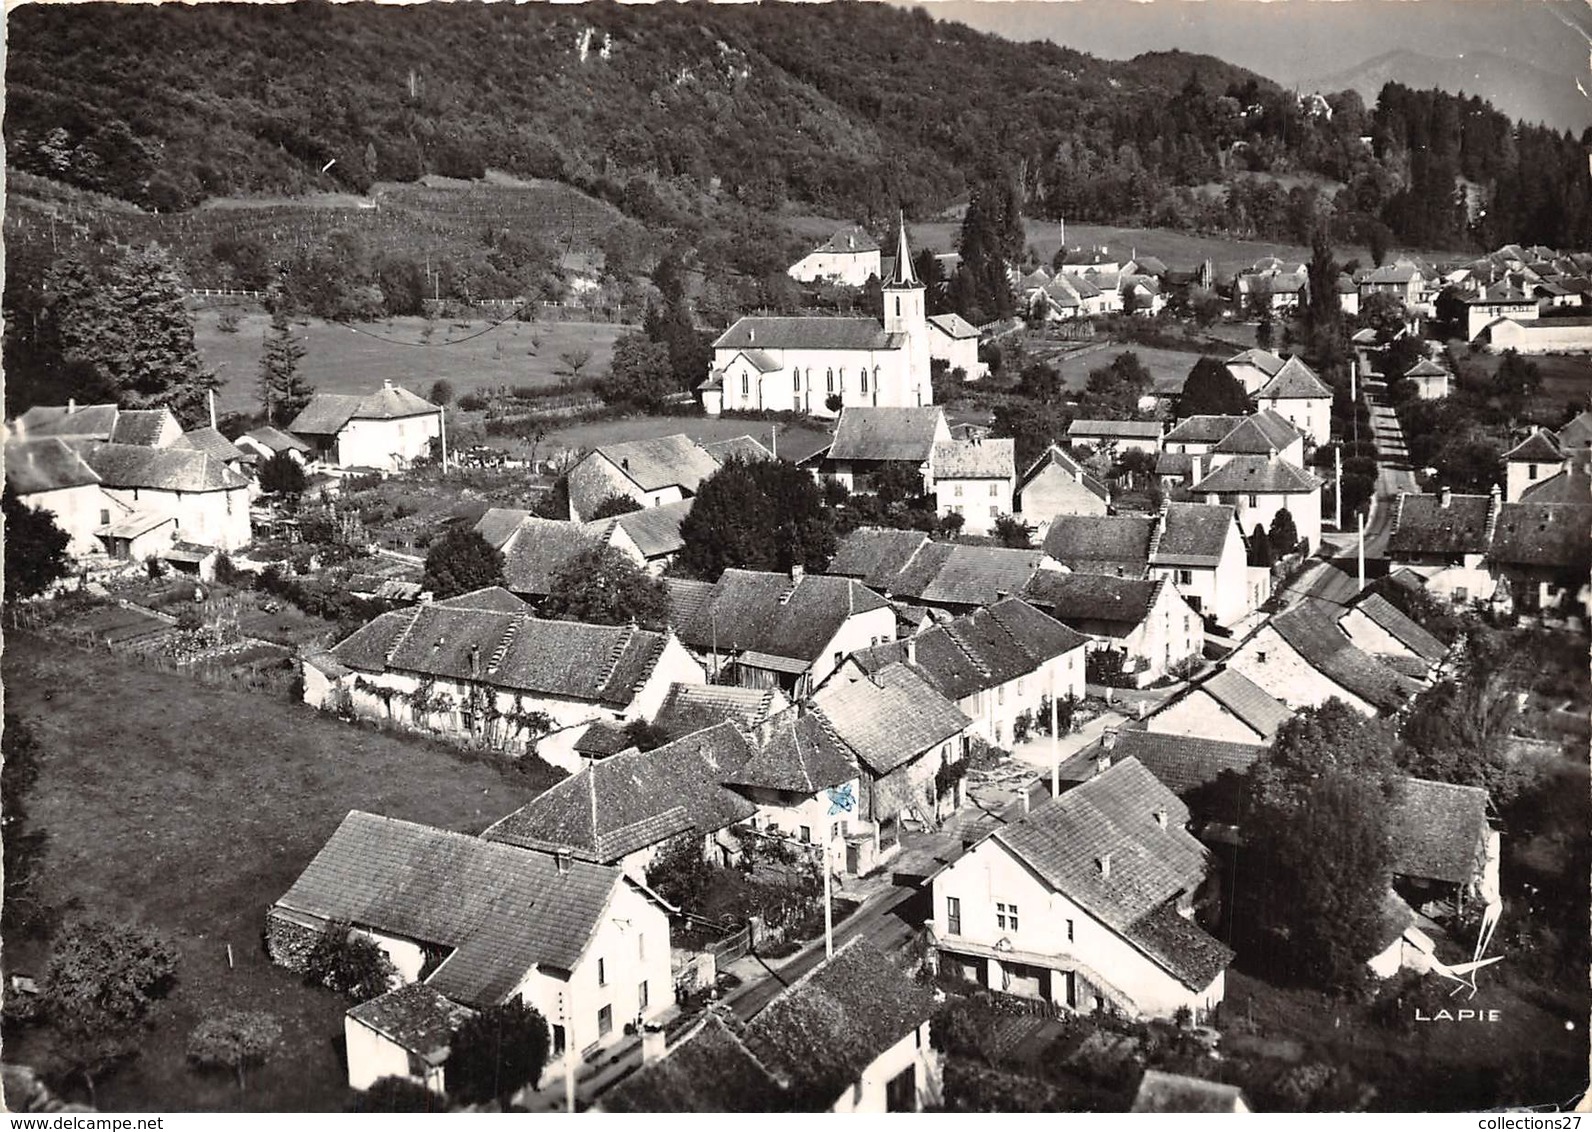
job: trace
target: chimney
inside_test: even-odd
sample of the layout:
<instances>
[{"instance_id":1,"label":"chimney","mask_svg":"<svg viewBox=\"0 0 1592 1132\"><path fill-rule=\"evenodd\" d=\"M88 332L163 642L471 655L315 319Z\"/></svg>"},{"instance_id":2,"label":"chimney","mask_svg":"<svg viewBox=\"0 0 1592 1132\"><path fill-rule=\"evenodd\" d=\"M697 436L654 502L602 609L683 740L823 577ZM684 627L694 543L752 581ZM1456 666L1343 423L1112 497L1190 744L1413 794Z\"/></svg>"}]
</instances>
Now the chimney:
<instances>
[{"instance_id":1,"label":"chimney","mask_svg":"<svg viewBox=\"0 0 1592 1132\"><path fill-rule=\"evenodd\" d=\"M67 414L72 416L76 411L76 407L75 398L69 396L67 407Z\"/></svg>"},{"instance_id":2,"label":"chimney","mask_svg":"<svg viewBox=\"0 0 1592 1132\"><path fill-rule=\"evenodd\" d=\"M1168 818L1167 810L1163 807L1157 807L1153 812L1152 816L1158 828L1164 830L1167 828Z\"/></svg>"},{"instance_id":3,"label":"chimney","mask_svg":"<svg viewBox=\"0 0 1592 1132\"><path fill-rule=\"evenodd\" d=\"M1095 761L1095 771L1096 775L1102 774L1109 770L1112 764L1109 754L1102 752L1097 754Z\"/></svg>"},{"instance_id":4,"label":"chimney","mask_svg":"<svg viewBox=\"0 0 1592 1132\"><path fill-rule=\"evenodd\" d=\"M627 472L629 471L629 464L628 457L622 457L621 462L621 469Z\"/></svg>"},{"instance_id":5,"label":"chimney","mask_svg":"<svg viewBox=\"0 0 1592 1132\"><path fill-rule=\"evenodd\" d=\"M1022 807L1022 814L1027 815L1030 811L1031 807L1030 790L1031 784L1025 784L1018 788L1018 794Z\"/></svg>"},{"instance_id":6,"label":"chimney","mask_svg":"<svg viewBox=\"0 0 1592 1132\"><path fill-rule=\"evenodd\" d=\"M1114 749L1115 744L1117 737L1117 731L1114 729L1106 729L1102 735L1102 749L1106 751L1110 751Z\"/></svg>"},{"instance_id":7,"label":"chimney","mask_svg":"<svg viewBox=\"0 0 1592 1132\"><path fill-rule=\"evenodd\" d=\"M559 875L567 875L571 869L571 855L568 849L564 848L559 848L554 851L556 868Z\"/></svg>"},{"instance_id":8,"label":"chimney","mask_svg":"<svg viewBox=\"0 0 1592 1132\"><path fill-rule=\"evenodd\" d=\"M210 422L210 427L214 429L218 429L218 424L215 403L215 394L213 388L207 391Z\"/></svg>"},{"instance_id":9,"label":"chimney","mask_svg":"<svg viewBox=\"0 0 1592 1132\"><path fill-rule=\"evenodd\" d=\"M1108 880L1110 876L1111 866L1111 853L1106 853L1097 858L1096 861L1100 874L1102 880Z\"/></svg>"},{"instance_id":10,"label":"chimney","mask_svg":"<svg viewBox=\"0 0 1592 1132\"><path fill-rule=\"evenodd\" d=\"M1445 509L1450 508L1452 497L1451 487L1445 484L1441 489L1440 494L1440 508Z\"/></svg>"},{"instance_id":11,"label":"chimney","mask_svg":"<svg viewBox=\"0 0 1592 1132\"><path fill-rule=\"evenodd\" d=\"M384 379L383 384L384 390L391 390L393 387L392 381L389 379Z\"/></svg>"},{"instance_id":12,"label":"chimney","mask_svg":"<svg viewBox=\"0 0 1592 1132\"><path fill-rule=\"evenodd\" d=\"M906 660L909 665L916 665L916 641L915 636L906 638Z\"/></svg>"},{"instance_id":13,"label":"chimney","mask_svg":"<svg viewBox=\"0 0 1592 1132\"><path fill-rule=\"evenodd\" d=\"M1190 486L1199 483L1202 478L1202 459L1200 455L1196 454L1191 457L1190 474Z\"/></svg>"}]
</instances>

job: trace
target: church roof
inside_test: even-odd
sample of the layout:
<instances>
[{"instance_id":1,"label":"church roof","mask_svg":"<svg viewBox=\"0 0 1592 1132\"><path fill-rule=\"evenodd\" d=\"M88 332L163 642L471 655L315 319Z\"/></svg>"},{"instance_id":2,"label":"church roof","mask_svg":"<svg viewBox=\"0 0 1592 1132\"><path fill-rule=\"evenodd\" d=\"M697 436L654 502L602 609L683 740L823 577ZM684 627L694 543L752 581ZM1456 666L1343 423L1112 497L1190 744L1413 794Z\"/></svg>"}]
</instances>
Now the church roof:
<instances>
[{"instance_id":1,"label":"church roof","mask_svg":"<svg viewBox=\"0 0 1592 1132\"><path fill-rule=\"evenodd\" d=\"M922 286L913 266L905 228L904 213L899 219L897 250L894 266L884 287L891 288L914 288Z\"/></svg>"},{"instance_id":2,"label":"church roof","mask_svg":"<svg viewBox=\"0 0 1592 1132\"><path fill-rule=\"evenodd\" d=\"M874 350L889 348L889 337L878 321L872 318L810 316L806 317L741 317L713 343L715 350L815 349Z\"/></svg>"}]
</instances>

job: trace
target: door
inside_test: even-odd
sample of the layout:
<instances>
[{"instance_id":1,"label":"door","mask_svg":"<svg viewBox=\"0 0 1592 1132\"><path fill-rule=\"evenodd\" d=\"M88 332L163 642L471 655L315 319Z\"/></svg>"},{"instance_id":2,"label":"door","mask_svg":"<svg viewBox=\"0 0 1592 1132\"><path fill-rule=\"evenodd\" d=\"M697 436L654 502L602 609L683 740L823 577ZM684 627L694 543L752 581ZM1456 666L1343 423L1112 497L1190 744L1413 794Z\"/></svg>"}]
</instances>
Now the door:
<instances>
[{"instance_id":1,"label":"door","mask_svg":"<svg viewBox=\"0 0 1592 1132\"><path fill-rule=\"evenodd\" d=\"M909 1067L886 1083L886 1112L918 1112L915 1065Z\"/></svg>"}]
</instances>

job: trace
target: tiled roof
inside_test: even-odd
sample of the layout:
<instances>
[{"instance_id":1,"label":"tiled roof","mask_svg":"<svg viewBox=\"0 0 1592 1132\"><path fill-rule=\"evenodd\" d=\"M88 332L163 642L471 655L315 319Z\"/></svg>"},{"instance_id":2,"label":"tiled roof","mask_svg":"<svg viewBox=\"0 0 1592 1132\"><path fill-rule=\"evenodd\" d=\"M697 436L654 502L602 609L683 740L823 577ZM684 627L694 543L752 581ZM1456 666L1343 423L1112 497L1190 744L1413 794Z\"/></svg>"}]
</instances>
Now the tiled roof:
<instances>
[{"instance_id":1,"label":"tiled roof","mask_svg":"<svg viewBox=\"0 0 1592 1132\"><path fill-rule=\"evenodd\" d=\"M652 559L676 553L684 547L684 541L681 532L681 524L691 511L695 499L688 498L677 502L639 509L610 519L590 521L587 525L588 529L605 540L609 532L617 525L635 544L645 558Z\"/></svg>"},{"instance_id":2,"label":"tiled roof","mask_svg":"<svg viewBox=\"0 0 1592 1132\"><path fill-rule=\"evenodd\" d=\"M89 443L78 450L106 487L172 491L205 492L247 487L249 481L221 461L203 452L177 448L158 449L111 443Z\"/></svg>"},{"instance_id":3,"label":"tiled roof","mask_svg":"<svg viewBox=\"0 0 1592 1132\"><path fill-rule=\"evenodd\" d=\"M1446 507L1441 496L1401 493L1395 506L1393 528L1388 541L1388 553L1395 557L1402 553L1427 554L1479 554L1487 549L1490 496L1451 494Z\"/></svg>"},{"instance_id":4,"label":"tiled roof","mask_svg":"<svg viewBox=\"0 0 1592 1132\"><path fill-rule=\"evenodd\" d=\"M18 497L100 483L99 478L75 450L57 438L18 440L13 436L4 444L6 484Z\"/></svg>"},{"instance_id":5,"label":"tiled roof","mask_svg":"<svg viewBox=\"0 0 1592 1132\"><path fill-rule=\"evenodd\" d=\"M1055 466L1101 500L1109 502L1110 492L1106 485L1091 473L1078 461L1056 444L1051 444L1023 475L1016 490L1018 495L1036 478L1051 466Z\"/></svg>"},{"instance_id":6,"label":"tiled roof","mask_svg":"<svg viewBox=\"0 0 1592 1132\"><path fill-rule=\"evenodd\" d=\"M1246 365L1253 366L1269 376L1277 373L1285 364L1284 359L1268 350L1256 348L1243 351L1227 360L1225 365Z\"/></svg>"},{"instance_id":7,"label":"tiled roof","mask_svg":"<svg viewBox=\"0 0 1592 1132\"><path fill-rule=\"evenodd\" d=\"M1592 445L1592 410L1585 410L1558 430L1559 443L1566 449L1585 448Z\"/></svg>"},{"instance_id":8,"label":"tiled roof","mask_svg":"<svg viewBox=\"0 0 1592 1132\"><path fill-rule=\"evenodd\" d=\"M1148 615L1162 582L1147 580L1051 571L1041 571L1034 576L1022 596L1064 623L1101 621L1132 625L1139 625Z\"/></svg>"},{"instance_id":9,"label":"tiled roof","mask_svg":"<svg viewBox=\"0 0 1592 1132\"><path fill-rule=\"evenodd\" d=\"M1075 572L1127 577L1142 577L1149 561L1149 549L1156 522L1155 518L1140 516L1076 516L1058 515L1053 519L1043 544L1044 553Z\"/></svg>"},{"instance_id":10,"label":"tiled roof","mask_svg":"<svg viewBox=\"0 0 1592 1132\"><path fill-rule=\"evenodd\" d=\"M1067 432L1068 437L1094 438L1099 437L1134 439L1158 439L1161 435L1161 424L1156 421L1136 421L1079 419L1070 422Z\"/></svg>"},{"instance_id":11,"label":"tiled roof","mask_svg":"<svg viewBox=\"0 0 1592 1132\"><path fill-rule=\"evenodd\" d=\"M928 317L929 324L953 339L977 338L980 334L979 329L958 314L952 312Z\"/></svg>"},{"instance_id":12,"label":"tiled roof","mask_svg":"<svg viewBox=\"0 0 1592 1132\"><path fill-rule=\"evenodd\" d=\"M703 447L682 433L669 436L601 445L593 451L607 459L644 490L651 491L678 485L686 492L693 492L718 469L719 464Z\"/></svg>"},{"instance_id":13,"label":"tiled roof","mask_svg":"<svg viewBox=\"0 0 1592 1132\"><path fill-rule=\"evenodd\" d=\"M1433 359L1425 358L1405 372L1404 377L1408 378L1431 377L1441 376L1451 377L1451 372Z\"/></svg>"},{"instance_id":14,"label":"tiled roof","mask_svg":"<svg viewBox=\"0 0 1592 1132\"><path fill-rule=\"evenodd\" d=\"M627 855L689 830L706 835L753 816L757 807L721 783L747 762L752 750L741 731L726 721L647 752L630 750L593 762L487 829L482 836L488 840L535 848L566 847L580 857L615 864Z\"/></svg>"},{"instance_id":15,"label":"tiled roof","mask_svg":"<svg viewBox=\"0 0 1592 1132\"><path fill-rule=\"evenodd\" d=\"M116 404L72 406L36 406L27 410L17 420L18 432L29 438L51 437L108 440L117 421L119 410Z\"/></svg>"},{"instance_id":16,"label":"tiled roof","mask_svg":"<svg viewBox=\"0 0 1592 1132\"><path fill-rule=\"evenodd\" d=\"M1252 765L1266 755L1268 747L1262 744L1237 743L1143 731L1123 731L1117 735L1111 754L1113 760L1135 758L1163 784L1203 817L1233 824L1240 824L1244 778Z\"/></svg>"},{"instance_id":17,"label":"tiled roof","mask_svg":"<svg viewBox=\"0 0 1592 1132\"><path fill-rule=\"evenodd\" d=\"M602 758L617 754L631 748L634 744L625 728L614 722L599 719L588 726L573 745L573 749L580 754Z\"/></svg>"},{"instance_id":18,"label":"tiled roof","mask_svg":"<svg viewBox=\"0 0 1592 1132\"><path fill-rule=\"evenodd\" d=\"M524 520L535 517L535 513L529 510L521 509L491 507L482 515L473 528L474 532L481 535L485 541L495 549L501 550L520 529L520 525Z\"/></svg>"},{"instance_id":19,"label":"tiled roof","mask_svg":"<svg viewBox=\"0 0 1592 1132\"><path fill-rule=\"evenodd\" d=\"M140 511L120 518L110 524L96 528L94 532L98 536L127 539L133 539L169 523L175 523L175 518L168 514Z\"/></svg>"},{"instance_id":20,"label":"tiled roof","mask_svg":"<svg viewBox=\"0 0 1592 1132\"><path fill-rule=\"evenodd\" d=\"M1351 643L1332 620L1317 610L1306 605L1293 608L1274 617L1271 624L1287 643L1312 667L1378 709L1389 711L1400 707L1419 686Z\"/></svg>"},{"instance_id":21,"label":"tiled roof","mask_svg":"<svg viewBox=\"0 0 1592 1132\"><path fill-rule=\"evenodd\" d=\"M1193 503L1169 503L1165 511L1165 525L1157 544L1153 560L1155 565L1170 565L1215 566L1219 561L1236 520L1236 511L1228 505Z\"/></svg>"},{"instance_id":22,"label":"tiled roof","mask_svg":"<svg viewBox=\"0 0 1592 1132\"><path fill-rule=\"evenodd\" d=\"M842 785L858 777L859 769L848 747L829 731L817 715L799 708L791 708L770 720L751 735L753 755L745 764L724 779L726 784L790 792L808 797L826 788Z\"/></svg>"},{"instance_id":23,"label":"tiled roof","mask_svg":"<svg viewBox=\"0 0 1592 1132\"><path fill-rule=\"evenodd\" d=\"M562 872L552 854L529 852L462 834L352 810L275 908L319 921L348 920L354 925L453 949L427 981L433 989L457 1003L481 1007L498 1004L517 988L534 964L568 972L578 963L618 884L624 883L618 869L574 859Z\"/></svg>"},{"instance_id":24,"label":"tiled roof","mask_svg":"<svg viewBox=\"0 0 1592 1132\"><path fill-rule=\"evenodd\" d=\"M1244 493L1297 494L1316 491L1321 484L1315 477L1287 460L1256 455L1234 455L1190 490L1199 493Z\"/></svg>"},{"instance_id":25,"label":"tiled roof","mask_svg":"<svg viewBox=\"0 0 1592 1132\"><path fill-rule=\"evenodd\" d=\"M953 479L968 478L1013 480L1015 476L1015 439L990 438L965 441L940 442L932 450L931 465L935 479Z\"/></svg>"},{"instance_id":26,"label":"tiled roof","mask_svg":"<svg viewBox=\"0 0 1592 1132\"><path fill-rule=\"evenodd\" d=\"M1278 596L1288 604L1311 600L1338 606L1347 606L1359 591L1356 581L1342 570L1328 562L1315 562L1289 581L1279 592Z\"/></svg>"},{"instance_id":27,"label":"tiled roof","mask_svg":"<svg viewBox=\"0 0 1592 1132\"><path fill-rule=\"evenodd\" d=\"M690 579L664 577L663 581L670 606L670 623L676 627L688 624L711 598L715 590L714 583Z\"/></svg>"},{"instance_id":28,"label":"tiled roof","mask_svg":"<svg viewBox=\"0 0 1592 1132\"><path fill-rule=\"evenodd\" d=\"M1166 265L1158 257L1147 256L1135 256L1133 261L1143 274L1154 276L1164 275L1167 271Z\"/></svg>"},{"instance_id":29,"label":"tiled roof","mask_svg":"<svg viewBox=\"0 0 1592 1132\"><path fill-rule=\"evenodd\" d=\"M814 253L835 253L842 254L875 252L880 250L880 245L860 226L837 229L826 242L813 249Z\"/></svg>"},{"instance_id":30,"label":"tiled roof","mask_svg":"<svg viewBox=\"0 0 1592 1132\"><path fill-rule=\"evenodd\" d=\"M349 1016L405 1050L415 1054L431 1065L439 1065L445 1061L453 1037L458 1027L472 1012L448 999L429 984L417 982L401 986L356 1006L348 1011Z\"/></svg>"},{"instance_id":31,"label":"tiled roof","mask_svg":"<svg viewBox=\"0 0 1592 1132\"><path fill-rule=\"evenodd\" d=\"M664 1057L641 1067L600 1098L599 1105L606 1112L639 1114L732 1112L761 1113L781 1111L787 1104L780 1086L717 1012L709 1012L685 1035L669 1046Z\"/></svg>"},{"instance_id":32,"label":"tiled roof","mask_svg":"<svg viewBox=\"0 0 1592 1132\"><path fill-rule=\"evenodd\" d=\"M1291 356L1287 361L1261 388L1256 395L1260 398L1301 399L1331 398L1332 392L1313 371L1296 356Z\"/></svg>"},{"instance_id":33,"label":"tiled roof","mask_svg":"<svg viewBox=\"0 0 1592 1132\"><path fill-rule=\"evenodd\" d=\"M1242 1091L1238 1086L1155 1070L1146 1070L1130 1109L1134 1113L1231 1113L1243 1102Z\"/></svg>"},{"instance_id":34,"label":"tiled roof","mask_svg":"<svg viewBox=\"0 0 1592 1132\"><path fill-rule=\"evenodd\" d=\"M1274 452L1279 452L1300 438L1298 431L1285 420L1270 410L1263 410L1243 420L1213 447L1212 452L1228 454L1244 454L1266 456Z\"/></svg>"},{"instance_id":35,"label":"tiled roof","mask_svg":"<svg viewBox=\"0 0 1592 1132\"><path fill-rule=\"evenodd\" d=\"M751 651L808 663L815 661L849 617L889 606L882 597L850 578L808 574L794 580L787 574L732 569L726 570L699 608L677 627L682 640L695 649L729 653Z\"/></svg>"},{"instance_id":36,"label":"tiled roof","mask_svg":"<svg viewBox=\"0 0 1592 1132\"><path fill-rule=\"evenodd\" d=\"M1422 659L1434 664L1443 658L1448 650L1442 642L1377 593L1368 593L1355 602L1355 606L1375 623Z\"/></svg>"},{"instance_id":37,"label":"tiled roof","mask_svg":"<svg viewBox=\"0 0 1592 1132\"><path fill-rule=\"evenodd\" d=\"M1182 419L1164 438L1165 445L1176 443L1194 443L1213 445L1227 436L1248 418L1242 416L1199 414Z\"/></svg>"},{"instance_id":38,"label":"tiled roof","mask_svg":"<svg viewBox=\"0 0 1592 1132\"><path fill-rule=\"evenodd\" d=\"M1575 467L1567 471L1558 473L1527 488L1521 494L1520 502L1546 504L1583 504L1592 503L1592 478L1585 467Z\"/></svg>"},{"instance_id":39,"label":"tiled roof","mask_svg":"<svg viewBox=\"0 0 1592 1132\"><path fill-rule=\"evenodd\" d=\"M1501 504L1493 538L1487 557L1493 561L1513 565L1561 568L1584 574L1592 564L1592 502L1571 503L1542 503L1533 501Z\"/></svg>"},{"instance_id":40,"label":"tiled roof","mask_svg":"<svg viewBox=\"0 0 1592 1132\"><path fill-rule=\"evenodd\" d=\"M528 609L527 604L502 586L488 586L433 603L438 607L514 613L521 613Z\"/></svg>"},{"instance_id":41,"label":"tiled roof","mask_svg":"<svg viewBox=\"0 0 1592 1132\"><path fill-rule=\"evenodd\" d=\"M1197 686L1219 702L1247 725L1253 728L1268 742L1280 726L1293 714L1286 706L1235 670L1223 668Z\"/></svg>"},{"instance_id":42,"label":"tiled roof","mask_svg":"<svg viewBox=\"0 0 1592 1132\"><path fill-rule=\"evenodd\" d=\"M728 685L700 685L676 683L670 686L652 722L657 727L672 734L683 734L725 721L733 722L745 729L749 729L767 718L771 713L787 705L788 701L775 689L750 688Z\"/></svg>"},{"instance_id":43,"label":"tiled roof","mask_svg":"<svg viewBox=\"0 0 1592 1132\"><path fill-rule=\"evenodd\" d=\"M1103 924L1127 938L1191 989L1203 990L1232 957L1232 953L1169 907L1180 896L1198 889L1208 872L1209 852L1187 831L1188 807L1132 757L1115 762L1108 770L993 833L995 839L1054 889L1080 905ZM1156 818L1158 811L1166 817L1164 827Z\"/></svg>"},{"instance_id":44,"label":"tiled roof","mask_svg":"<svg viewBox=\"0 0 1592 1132\"><path fill-rule=\"evenodd\" d=\"M162 447L162 439L169 434L181 435L181 427L168 408L143 410L120 410L108 439L113 443L147 447Z\"/></svg>"},{"instance_id":45,"label":"tiled roof","mask_svg":"<svg viewBox=\"0 0 1592 1132\"><path fill-rule=\"evenodd\" d=\"M261 446L275 452L286 450L294 450L307 453L311 450L302 440L282 430L266 425L249 431L239 438L249 438Z\"/></svg>"},{"instance_id":46,"label":"tiled roof","mask_svg":"<svg viewBox=\"0 0 1592 1132\"><path fill-rule=\"evenodd\" d=\"M846 407L842 411L829 455L832 460L902 461L920 464L930 459L937 439L942 434L943 412L937 407L900 407L894 408Z\"/></svg>"},{"instance_id":47,"label":"tiled roof","mask_svg":"<svg viewBox=\"0 0 1592 1132\"><path fill-rule=\"evenodd\" d=\"M1374 268L1362 277L1364 282L1374 284L1408 283L1416 278L1419 270L1411 263L1395 263Z\"/></svg>"},{"instance_id":48,"label":"tiled roof","mask_svg":"<svg viewBox=\"0 0 1592 1132\"><path fill-rule=\"evenodd\" d=\"M770 349L879 350L887 347L887 337L881 324L874 318L828 317L779 317L747 316L739 319L713 343L714 350L757 348Z\"/></svg>"},{"instance_id":49,"label":"tiled roof","mask_svg":"<svg viewBox=\"0 0 1592 1132\"><path fill-rule=\"evenodd\" d=\"M334 435L341 430L360 408L361 398L356 395L317 393L289 425L289 432L306 435Z\"/></svg>"},{"instance_id":50,"label":"tiled roof","mask_svg":"<svg viewBox=\"0 0 1592 1132\"><path fill-rule=\"evenodd\" d=\"M1019 594L1036 574L1051 572L1041 568L1044 552L1000 547L991 547L932 542L922 548L891 584L890 591L894 596L931 604L954 605L987 605L1006 595Z\"/></svg>"},{"instance_id":51,"label":"tiled roof","mask_svg":"<svg viewBox=\"0 0 1592 1132\"><path fill-rule=\"evenodd\" d=\"M835 955L781 991L751 1020L742 1037L749 1051L786 1086L798 1108L829 1108L860 1080L864 1071L885 1052L931 1018L935 1010L933 996L885 957L871 941L858 937L836 951Z\"/></svg>"},{"instance_id":52,"label":"tiled roof","mask_svg":"<svg viewBox=\"0 0 1592 1132\"><path fill-rule=\"evenodd\" d=\"M1394 847L1394 872L1403 876L1462 884L1469 882L1479 870L1483 841L1489 831L1486 816L1488 794L1483 788L1405 777L1391 819Z\"/></svg>"},{"instance_id":53,"label":"tiled roof","mask_svg":"<svg viewBox=\"0 0 1592 1132\"><path fill-rule=\"evenodd\" d=\"M579 553L602 546L602 540L596 531L578 522L548 519L532 516L520 520L519 526L504 550L504 577L506 587L517 594L544 596L552 592L555 578Z\"/></svg>"},{"instance_id":54,"label":"tiled roof","mask_svg":"<svg viewBox=\"0 0 1592 1132\"><path fill-rule=\"evenodd\" d=\"M1505 453L1503 457L1506 461L1548 463L1558 463L1563 459L1563 455L1553 434L1541 428L1535 428L1526 439Z\"/></svg>"},{"instance_id":55,"label":"tiled roof","mask_svg":"<svg viewBox=\"0 0 1592 1132\"><path fill-rule=\"evenodd\" d=\"M435 604L383 615L334 647L333 656L353 668L371 671L392 670L443 678L594 703L627 706L654 667L666 641L665 635L638 629L536 619L527 614L453 608Z\"/></svg>"},{"instance_id":56,"label":"tiled roof","mask_svg":"<svg viewBox=\"0 0 1592 1132\"><path fill-rule=\"evenodd\" d=\"M381 388L361 398L355 412L351 415L356 419L397 419L440 412L440 407L431 403L402 387L386 384Z\"/></svg>"},{"instance_id":57,"label":"tiled roof","mask_svg":"<svg viewBox=\"0 0 1592 1132\"><path fill-rule=\"evenodd\" d=\"M702 443L701 447L722 464L732 458L738 458L746 462L774 458L774 454L757 439L749 435L742 435L721 440Z\"/></svg>"},{"instance_id":58,"label":"tiled roof","mask_svg":"<svg viewBox=\"0 0 1592 1132\"><path fill-rule=\"evenodd\" d=\"M245 459L245 454L215 428L207 427L193 430L182 435L174 442L174 447L191 449L205 453L224 462L230 462Z\"/></svg>"},{"instance_id":59,"label":"tiled roof","mask_svg":"<svg viewBox=\"0 0 1592 1132\"><path fill-rule=\"evenodd\" d=\"M812 707L829 727L875 775L885 775L925 751L960 734L971 722L957 707L938 693L926 680L902 663L885 667L869 677L850 683L829 683L811 698Z\"/></svg>"},{"instance_id":60,"label":"tiled roof","mask_svg":"<svg viewBox=\"0 0 1592 1132\"><path fill-rule=\"evenodd\" d=\"M918 551L930 541L928 536L918 531L887 528L861 527L842 538L828 567L829 574L855 577L871 587L882 590L890 590L896 577L907 565Z\"/></svg>"}]
</instances>

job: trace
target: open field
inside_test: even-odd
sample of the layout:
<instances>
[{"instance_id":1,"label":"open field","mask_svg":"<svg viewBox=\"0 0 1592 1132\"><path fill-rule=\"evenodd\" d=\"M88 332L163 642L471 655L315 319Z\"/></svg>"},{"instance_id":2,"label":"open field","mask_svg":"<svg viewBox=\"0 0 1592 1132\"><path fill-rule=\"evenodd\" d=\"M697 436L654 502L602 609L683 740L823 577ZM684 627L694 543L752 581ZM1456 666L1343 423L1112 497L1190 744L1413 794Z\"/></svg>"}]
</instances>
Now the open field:
<instances>
[{"instance_id":1,"label":"open field","mask_svg":"<svg viewBox=\"0 0 1592 1132\"><path fill-rule=\"evenodd\" d=\"M1592 397L1592 358L1585 356L1553 355L1532 356L1525 359L1538 367L1542 376L1541 388L1528 402L1527 415L1533 422L1550 427L1556 427L1567 418L1567 406L1574 402L1579 408L1585 408ZM1463 342L1449 341L1449 347L1461 366L1474 368L1491 377L1503 360L1503 355L1480 351L1472 354Z\"/></svg>"},{"instance_id":2,"label":"open field","mask_svg":"<svg viewBox=\"0 0 1592 1132\"><path fill-rule=\"evenodd\" d=\"M83 913L139 921L170 935L181 951L177 982L138 1058L99 1086L100 1107L109 1110L338 1110L344 1102L346 1081L334 1042L342 1033L343 1000L269 964L261 943L265 911L291 884L350 808L357 808L475 833L537 794L558 775L546 768L522 775L468 760L434 743L355 728L303 707L260 696L225 691L30 636L11 636L3 663L8 708L32 722L43 749L41 775L29 801L31 822L49 836L41 868L42 891L57 905L76 902ZM280 1017L285 1035L278 1057L252 1073L242 1098L230 1076L199 1075L186 1065L186 1035L200 1019L220 1009L262 1009ZM42 975L48 955L37 942L7 939L7 969ZM7 1057L44 1068L50 1063L39 1031L24 1031ZM226 945L231 944L236 968L229 970Z\"/></svg>"},{"instance_id":3,"label":"open field","mask_svg":"<svg viewBox=\"0 0 1592 1132\"><path fill-rule=\"evenodd\" d=\"M295 324L295 332L306 349L299 371L320 393L363 393L373 391L385 378L425 396L436 379L447 378L458 396L479 388L522 385L545 387L558 385L567 369L560 355L582 349L592 354L581 376L603 373L609 364L615 340L631 328L617 324L573 322L506 322L482 334L492 323L486 320L459 321L436 320L429 339L425 338L427 320L415 317L361 324L358 330L312 318ZM242 314L236 333L220 331L221 311L207 308L196 312L196 341L202 357L225 381L217 403L225 411L258 410L257 372L269 317L263 313Z\"/></svg>"},{"instance_id":4,"label":"open field","mask_svg":"<svg viewBox=\"0 0 1592 1132\"><path fill-rule=\"evenodd\" d=\"M1068 356L1055 367L1060 375L1065 389L1074 393L1080 392L1086 387L1089 371L1109 365L1120 353L1133 352L1153 377L1155 393L1164 396L1179 393L1191 370L1203 354L1115 342Z\"/></svg>"}]
</instances>

